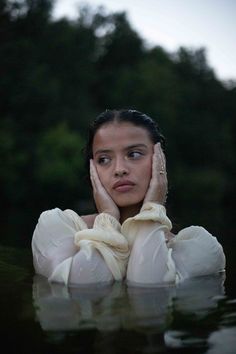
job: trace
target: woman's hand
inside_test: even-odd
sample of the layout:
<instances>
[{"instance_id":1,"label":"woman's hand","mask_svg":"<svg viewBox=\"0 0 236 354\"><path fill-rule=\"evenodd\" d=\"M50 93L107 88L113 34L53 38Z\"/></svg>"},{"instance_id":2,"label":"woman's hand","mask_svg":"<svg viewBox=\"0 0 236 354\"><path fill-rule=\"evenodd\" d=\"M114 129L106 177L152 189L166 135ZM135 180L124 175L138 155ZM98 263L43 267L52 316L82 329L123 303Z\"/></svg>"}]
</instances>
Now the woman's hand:
<instances>
[{"instance_id":1,"label":"woman's hand","mask_svg":"<svg viewBox=\"0 0 236 354\"><path fill-rule=\"evenodd\" d=\"M154 145L154 151L152 163L152 177L150 181L149 187L147 191L146 195L144 199L144 203L147 202L155 202L164 205L166 200L167 194L168 185L166 169L166 163L165 156L162 150L160 143L158 143Z\"/></svg>"},{"instance_id":2,"label":"woman's hand","mask_svg":"<svg viewBox=\"0 0 236 354\"><path fill-rule=\"evenodd\" d=\"M90 161L90 177L93 189L93 193L94 199L98 212L100 213L104 212L109 214L116 218L119 222L120 217L120 213L119 210L117 206L112 199L103 186L99 178L96 168L92 159Z\"/></svg>"}]
</instances>

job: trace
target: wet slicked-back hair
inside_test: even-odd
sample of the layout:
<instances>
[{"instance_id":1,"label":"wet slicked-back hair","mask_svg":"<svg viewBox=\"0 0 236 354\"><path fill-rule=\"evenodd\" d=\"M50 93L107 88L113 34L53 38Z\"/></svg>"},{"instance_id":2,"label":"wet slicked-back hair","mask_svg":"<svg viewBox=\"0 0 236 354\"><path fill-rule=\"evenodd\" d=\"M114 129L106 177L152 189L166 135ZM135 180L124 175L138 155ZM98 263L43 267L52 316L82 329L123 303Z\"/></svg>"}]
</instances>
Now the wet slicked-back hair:
<instances>
[{"instance_id":1,"label":"wet slicked-back hair","mask_svg":"<svg viewBox=\"0 0 236 354\"><path fill-rule=\"evenodd\" d=\"M123 109L120 110L107 110L103 112L99 115L97 117L92 123L89 128L87 142L84 150L85 154L85 160L86 170L89 171L89 162L93 155L92 150L94 137L96 133L102 126L112 122L116 122L120 123L127 122L133 124L134 126L138 126L146 129L150 137L151 141L155 144L159 141L164 152L165 150L165 138L161 133L158 124L151 118L147 115L143 113L136 110L128 109L129 110Z\"/></svg>"}]
</instances>

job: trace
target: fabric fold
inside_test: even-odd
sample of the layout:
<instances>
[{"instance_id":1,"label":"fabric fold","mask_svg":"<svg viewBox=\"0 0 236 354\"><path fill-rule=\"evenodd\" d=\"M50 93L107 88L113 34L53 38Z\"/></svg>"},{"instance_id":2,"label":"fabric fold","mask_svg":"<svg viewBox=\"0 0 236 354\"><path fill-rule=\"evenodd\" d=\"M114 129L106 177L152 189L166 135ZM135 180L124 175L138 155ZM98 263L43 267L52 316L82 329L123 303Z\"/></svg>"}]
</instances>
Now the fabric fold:
<instances>
[{"instance_id":1,"label":"fabric fold","mask_svg":"<svg viewBox=\"0 0 236 354\"><path fill-rule=\"evenodd\" d=\"M121 227L119 222L115 218L110 215L106 213L100 213L95 219L94 225L92 229L85 229L80 231L75 234L74 240L75 244L79 249L84 250L89 258L91 254L90 250L93 248L97 249L103 257L115 280L122 280L126 274L126 270L129 254L129 246L126 238L122 235L120 231Z\"/></svg>"},{"instance_id":2,"label":"fabric fold","mask_svg":"<svg viewBox=\"0 0 236 354\"><path fill-rule=\"evenodd\" d=\"M48 277L49 282L57 282L62 283L66 285L68 285L68 281L73 257L69 257L63 261L58 265L56 267L49 278Z\"/></svg>"},{"instance_id":3,"label":"fabric fold","mask_svg":"<svg viewBox=\"0 0 236 354\"><path fill-rule=\"evenodd\" d=\"M125 220L121 228L121 232L125 235L128 241L131 248L135 240L136 235L140 226L146 222L155 222L158 229L171 230L172 224L170 220L166 214L166 210L164 206L160 204L152 202L146 202L142 207L139 213L133 217L129 218Z\"/></svg>"}]
</instances>

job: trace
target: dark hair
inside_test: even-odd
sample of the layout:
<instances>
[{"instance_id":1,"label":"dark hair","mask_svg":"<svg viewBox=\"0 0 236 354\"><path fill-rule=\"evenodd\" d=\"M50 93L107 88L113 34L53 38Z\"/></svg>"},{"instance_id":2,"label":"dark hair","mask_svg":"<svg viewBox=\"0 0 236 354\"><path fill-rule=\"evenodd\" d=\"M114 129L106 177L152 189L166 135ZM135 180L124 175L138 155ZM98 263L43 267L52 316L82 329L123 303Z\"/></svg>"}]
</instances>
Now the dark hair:
<instances>
[{"instance_id":1,"label":"dark hair","mask_svg":"<svg viewBox=\"0 0 236 354\"><path fill-rule=\"evenodd\" d=\"M128 109L122 109L120 110L107 110L101 113L92 123L89 128L87 142L84 150L85 154L85 163L87 171L89 171L89 160L93 157L92 148L94 137L99 128L104 125L113 122L129 122L136 126L140 126L147 130L151 139L154 144L160 141L163 151L165 151L165 138L161 133L158 124L151 118L147 115L143 113L136 110Z\"/></svg>"}]
</instances>

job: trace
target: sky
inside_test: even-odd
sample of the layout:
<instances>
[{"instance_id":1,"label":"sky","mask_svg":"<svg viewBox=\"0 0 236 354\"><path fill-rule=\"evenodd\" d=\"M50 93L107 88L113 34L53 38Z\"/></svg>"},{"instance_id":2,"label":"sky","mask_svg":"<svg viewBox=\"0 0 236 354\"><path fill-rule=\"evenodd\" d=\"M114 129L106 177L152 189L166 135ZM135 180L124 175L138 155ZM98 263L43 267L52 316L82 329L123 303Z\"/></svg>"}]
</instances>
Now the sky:
<instances>
[{"instance_id":1,"label":"sky","mask_svg":"<svg viewBox=\"0 0 236 354\"><path fill-rule=\"evenodd\" d=\"M197 49L201 47L205 48L209 66L214 69L215 73L220 80L236 80L236 0L90 0L86 1L74 0L55 0L55 5L53 15L56 19L65 16L75 20L78 16L78 6L84 4L88 4L95 8L102 6L106 9L108 13L112 12L125 11L131 25L146 42L149 45L159 45L171 53L176 51L181 46L193 49Z\"/></svg>"}]
</instances>

